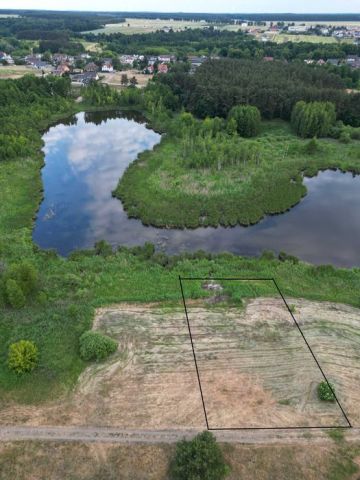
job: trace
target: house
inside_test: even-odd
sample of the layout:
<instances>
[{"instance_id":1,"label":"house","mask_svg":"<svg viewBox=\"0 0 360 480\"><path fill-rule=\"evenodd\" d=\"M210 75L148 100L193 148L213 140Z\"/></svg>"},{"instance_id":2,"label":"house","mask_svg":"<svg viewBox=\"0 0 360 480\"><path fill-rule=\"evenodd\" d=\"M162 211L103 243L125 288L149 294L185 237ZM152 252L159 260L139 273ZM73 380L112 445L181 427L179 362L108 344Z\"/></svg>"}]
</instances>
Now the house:
<instances>
[{"instance_id":1,"label":"house","mask_svg":"<svg viewBox=\"0 0 360 480\"><path fill-rule=\"evenodd\" d=\"M88 63L84 68L85 73L86 72L90 72L92 71L97 72L98 70L98 66L93 62Z\"/></svg>"},{"instance_id":2,"label":"house","mask_svg":"<svg viewBox=\"0 0 360 480\"><path fill-rule=\"evenodd\" d=\"M310 27L306 25L295 25L293 26L289 26L288 28L288 32L295 33L306 33L309 29Z\"/></svg>"},{"instance_id":3,"label":"house","mask_svg":"<svg viewBox=\"0 0 360 480\"><path fill-rule=\"evenodd\" d=\"M89 84L94 81L100 80L99 79L98 73L94 71L89 71L91 72L85 72L78 74L70 75L71 81L76 84L88 85Z\"/></svg>"},{"instance_id":4,"label":"house","mask_svg":"<svg viewBox=\"0 0 360 480\"><path fill-rule=\"evenodd\" d=\"M319 59L316 63L316 64L321 66L326 64L326 63L324 59Z\"/></svg>"},{"instance_id":5,"label":"house","mask_svg":"<svg viewBox=\"0 0 360 480\"><path fill-rule=\"evenodd\" d=\"M148 65L143 71L144 74L153 74L154 72L154 65Z\"/></svg>"},{"instance_id":6,"label":"house","mask_svg":"<svg viewBox=\"0 0 360 480\"><path fill-rule=\"evenodd\" d=\"M171 55L159 55L157 58L158 61L162 63L170 63L175 60L175 57Z\"/></svg>"},{"instance_id":7,"label":"house","mask_svg":"<svg viewBox=\"0 0 360 480\"><path fill-rule=\"evenodd\" d=\"M315 62L315 60L311 59L305 59L304 62L308 65L314 64Z\"/></svg>"},{"instance_id":8,"label":"house","mask_svg":"<svg viewBox=\"0 0 360 480\"><path fill-rule=\"evenodd\" d=\"M340 62L340 59L335 58L331 58L327 60L327 63L334 66L339 66Z\"/></svg>"},{"instance_id":9,"label":"house","mask_svg":"<svg viewBox=\"0 0 360 480\"><path fill-rule=\"evenodd\" d=\"M270 56L265 56L264 58L263 56L263 61L268 62L270 62L274 61L274 57Z\"/></svg>"},{"instance_id":10,"label":"house","mask_svg":"<svg viewBox=\"0 0 360 480\"><path fill-rule=\"evenodd\" d=\"M14 64L14 61L11 55L7 54L4 52L0 51L0 62L6 62L8 64Z\"/></svg>"},{"instance_id":11,"label":"house","mask_svg":"<svg viewBox=\"0 0 360 480\"><path fill-rule=\"evenodd\" d=\"M189 74L193 74L196 70L196 69L200 67L202 64L208 60L208 57L204 56L200 57L194 56L190 56L189 55L188 60L191 65Z\"/></svg>"},{"instance_id":12,"label":"house","mask_svg":"<svg viewBox=\"0 0 360 480\"><path fill-rule=\"evenodd\" d=\"M164 74L168 73L168 65L166 63L162 63L158 65L158 73L160 73Z\"/></svg>"},{"instance_id":13,"label":"house","mask_svg":"<svg viewBox=\"0 0 360 480\"><path fill-rule=\"evenodd\" d=\"M52 66L47 62L40 60L36 60L31 63L31 66L34 68L41 70L52 68Z\"/></svg>"},{"instance_id":14,"label":"house","mask_svg":"<svg viewBox=\"0 0 360 480\"><path fill-rule=\"evenodd\" d=\"M104 72L108 72L110 73L114 71L113 65L112 65L111 61L106 61L102 64L101 71Z\"/></svg>"},{"instance_id":15,"label":"house","mask_svg":"<svg viewBox=\"0 0 360 480\"><path fill-rule=\"evenodd\" d=\"M68 65L64 64L61 64L57 66L53 72L53 74L58 76L62 76L70 71L70 69Z\"/></svg>"}]
</instances>

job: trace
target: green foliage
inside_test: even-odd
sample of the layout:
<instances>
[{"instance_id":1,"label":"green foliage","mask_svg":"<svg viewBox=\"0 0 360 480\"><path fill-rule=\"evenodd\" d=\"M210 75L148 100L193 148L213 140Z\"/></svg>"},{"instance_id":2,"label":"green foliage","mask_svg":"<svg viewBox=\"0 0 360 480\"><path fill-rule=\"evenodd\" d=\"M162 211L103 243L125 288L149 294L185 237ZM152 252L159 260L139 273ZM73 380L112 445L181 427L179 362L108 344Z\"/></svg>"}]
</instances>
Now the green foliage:
<instances>
[{"instance_id":1,"label":"green foliage","mask_svg":"<svg viewBox=\"0 0 360 480\"><path fill-rule=\"evenodd\" d=\"M307 103L303 101L299 101L295 106L292 112L291 123L294 130L298 135L304 138L315 137L322 137L326 136L330 133L331 127L335 124L336 116L335 105L330 102L313 102Z\"/></svg>"},{"instance_id":2,"label":"green foliage","mask_svg":"<svg viewBox=\"0 0 360 480\"><path fill-rule=\"evenodd\" d=\"M90 85L82 89L82 94L84 101L92 105L97 106L102 106L118 104L119 103L120 95L118 91L109 87L110 86L106 84L102 84L95 82L91 82Z\"/></svg>"},{"instance_id":3,"label":"green foliage","mask_svg":"<svg viewBox=\"0 0 360 480\"><path fill-rule=\"evenodd\" d=\"M351 142L351 137L349 132L344 131L340 134L339 139L339 140L342 144L343 143L347 144Z\"/></svg>"},{"instance_id":4,"label":"green foliage","mask_svg":"<svg viewBox=\"0 0 360 480\"><path fill-rule=\"evenodd\" d=\"M104 257L106 257L112 254L113 252L112 247L109 243L104 240L103 240L96 242L94 248L96 255L100 255Z\"/></svg>"},{"instance_id":5,"label":"green foliage","mask_svg":"<svg viewBox=\"0 0 360 480\"><path fill-rule=\"evenodd\" d=\"M238 134L243 137L253 137L259 134L261 122L261 117L259 109L256 107L248 105L239 105L241 106L236 106L231 109L229 115L229 120L234 119L236 122L236 126Z\"/></svg>"},{"instance_id":6,"label":"green foliage","mask_svg":"<svg viewBox=\"0 0 360 480\"><path fill-rule=\"evenodd\" d=\"M208 431L198 434L192 441L180 441L177 445L174 459L171 466L171 480L220 480L225 478L231 470L226 464L221 449L217 444L214 435Z\"/></svg>"},{"instance_id":7,"label":"green foliage","mask_svg":"<svg viewBox=\"0 0 360 480\"><path fill-rule=\"evenodd\" d=\"M17 283L16 281L12 279L8 279L5 284L6 288L6 298L9 304L14 308L23 308L26 302L25 296L21 288Z\"/></svg>"},{"instance_id":8,"label":"green foliage","mask_svg":"<svg viewBox=\"0 0 360 480\"><path fill-rule=\"evenodd\" d=\"M10 345L8 353L8 364L9 368L19 374L30 372L36 367L38 359L38 351L37 347L33 342L26 340L21 340L17 342Z\"/></svg>"},{"instance_id":9,"label":"green foliage","mask_svg":"<svg viewBox=\"0 0 360 480\"><path fill-rule=\"evenodd\" d=\"M24 262L12 264L4 273L5 281L14 280L21 290L26 297L30 296L38 288L39 282L39 275L38 271L34 265L26 261L22 261Z\"/></svg>"},{"instance_id":10,"label":"green foliage","mask_svg":"<svg viewBox=\"0 0 360 480\"><path fill-rule=\"evenodd\" d=\"M304 150L304 151L310 155L314 154L315 153L320 150L320 145L315 136L305 145Z\"/></svg>"},{"instance_id":11,"label":"green foliage","mask_svg":"<svg viewBox=\"0 0 360 480\"><path fill-rule=\"evenodd\" d=\"M98 361L102 360L106 358L117 350L118 345L116 341L107 336L101 334L90 330L82 334L80 338L80 355L82 359L87 361L94 360Z\"/></svg>"},{"instance_id":12,"label":"green foliage","mask_svg":"<svg viewBox=\"0 0 360 480\"><path fill-rule=\"evenodd\" d=\"M330 384L330 385L326 382L324 381L318 384L317 391L319 399L323 401L333 402L335 401L335 397L333 392L335 392L334 384Z\"/></svg>"}]
</instances>

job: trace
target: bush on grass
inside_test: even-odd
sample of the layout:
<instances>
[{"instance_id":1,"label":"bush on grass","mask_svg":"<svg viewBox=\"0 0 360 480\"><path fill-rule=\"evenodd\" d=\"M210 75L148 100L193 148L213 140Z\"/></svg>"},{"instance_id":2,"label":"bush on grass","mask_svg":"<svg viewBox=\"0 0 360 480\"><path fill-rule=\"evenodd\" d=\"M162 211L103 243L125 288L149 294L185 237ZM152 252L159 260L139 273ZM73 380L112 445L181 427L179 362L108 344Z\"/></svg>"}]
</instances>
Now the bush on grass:
<instances>
[{"instance_id":1,"label":"bush on grass","mask_svg":"<svg viewBox=\"0 0 360 480\"><path fill-rule=\"evenodd\" d=\"M87 361L94 360L98 361L106 358L117 350L118 344L116 341L109 337L93 331L87 331L81 335L80 340L80 355L82 359Z\"/></svg>"},{"instance_id":2,"label":"bush on grass","mask_svg":"<svg viewBox=\"0 0 360 480\"><path fill-rule=\"evenodd\" d=\"M25 340L21 340L17 342L10 345L8 355L8 365L10 369L14 371L18 374L26 373L32 371L36 367L38 359L38 349L36 345L31 341Z\"/></svg>"}]
</instances>

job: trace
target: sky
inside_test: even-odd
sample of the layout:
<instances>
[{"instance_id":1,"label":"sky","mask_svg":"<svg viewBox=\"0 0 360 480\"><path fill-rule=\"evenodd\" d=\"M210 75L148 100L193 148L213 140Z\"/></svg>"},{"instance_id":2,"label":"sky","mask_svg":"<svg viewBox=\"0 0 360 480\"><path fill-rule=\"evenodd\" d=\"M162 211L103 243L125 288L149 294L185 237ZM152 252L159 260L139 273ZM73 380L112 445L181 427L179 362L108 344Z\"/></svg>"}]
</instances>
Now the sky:
<instances>
[{"instance_id":1,"label":"sky","mask_svg":"<svg viewBox=\"0 0 360 480\"><path fill-rule=\"evenodd\" d=\"M228 13L270 13L274 12L289 13L360 13L360 0L242 0L100 0L48 0L0 0L0 9L35 9L58 10L129 11L187 12Z\"/></svg>"}]
</instances>

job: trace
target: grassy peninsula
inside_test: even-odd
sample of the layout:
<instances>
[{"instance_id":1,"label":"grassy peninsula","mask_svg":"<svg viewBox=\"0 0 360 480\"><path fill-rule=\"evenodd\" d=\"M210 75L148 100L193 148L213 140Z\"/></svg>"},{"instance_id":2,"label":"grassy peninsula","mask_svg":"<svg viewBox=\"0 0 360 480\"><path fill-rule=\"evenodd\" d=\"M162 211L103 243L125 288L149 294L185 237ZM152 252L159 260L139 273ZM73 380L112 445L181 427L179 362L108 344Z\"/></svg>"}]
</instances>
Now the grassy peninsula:
<instances>
[{"instance_id":1,"label":"grassy peninsula","mask_svg":"<svg viewBox=\"0 0 360 480\"><path fill-rule=\"evenodd\" d=\"M284 212L299 202L306 193L303 176L314 176L321 170L330 168L360 173L360 142L354 139L345 144L330 138L316 140L302 139L294 134L289 123L281 120L265 121L261 123L259 135L251 139L243 138L238 135L202 133L207 130L206 120L191 126L190 131L199 130L193 139L181 131L181 119L175 119L170 131L153 151L140 154L138 159L130 165L120 181L114 195L121 199L129 216L141 219L144 224L160 227L195 228L201 226L233 226L237 224L248 225L256 223L266 215Z\"/></svg>"}]
</instances>

